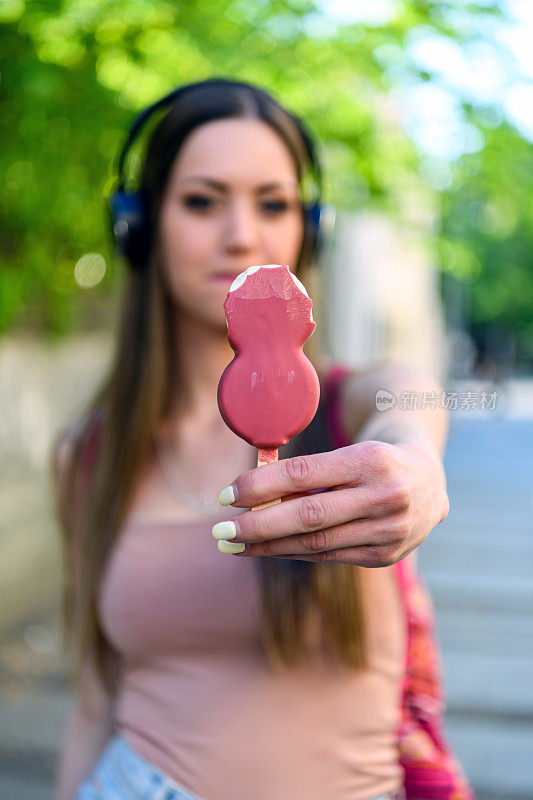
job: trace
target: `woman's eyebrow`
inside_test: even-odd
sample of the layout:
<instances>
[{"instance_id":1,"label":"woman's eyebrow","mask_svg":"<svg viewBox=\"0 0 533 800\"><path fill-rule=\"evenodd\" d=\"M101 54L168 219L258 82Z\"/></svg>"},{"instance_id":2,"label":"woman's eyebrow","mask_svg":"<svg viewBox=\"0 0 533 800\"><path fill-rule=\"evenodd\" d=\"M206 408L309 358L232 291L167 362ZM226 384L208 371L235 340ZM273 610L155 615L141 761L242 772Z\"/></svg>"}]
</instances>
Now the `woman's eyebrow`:
<instances>
[{"instance_id":1,"label":"woman's eyebrow","mask_svg":"<svg viewBox=\"0 0 533 800\"><path fill-rule=\"evenodd\" d=\"M201 176L190 176L184 180L201 182L210 186L223 192L227 192L229 187L225 183L209 178ZM293 180L289 180L285 182L273 182L257 187L257 193L263 193L278 188L283 188L284 184L289 187L298 188L298 182Z\"/></svg>"}]
</instances>

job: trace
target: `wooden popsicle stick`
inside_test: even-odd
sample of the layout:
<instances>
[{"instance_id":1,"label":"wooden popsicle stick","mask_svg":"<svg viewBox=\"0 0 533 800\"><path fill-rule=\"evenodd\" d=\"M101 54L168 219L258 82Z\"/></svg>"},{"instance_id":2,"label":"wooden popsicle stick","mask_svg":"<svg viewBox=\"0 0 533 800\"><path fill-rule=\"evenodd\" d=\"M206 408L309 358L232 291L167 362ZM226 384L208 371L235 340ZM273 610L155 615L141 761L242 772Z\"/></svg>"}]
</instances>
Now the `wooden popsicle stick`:
<instances>
[{"instance_id":1,"label":"wooden popsicle stick","mask_svg":"<svg viewBox=\"0 0 533 800\"><path fill-rule=\"evenodd\" d=\"M258 448L258 460L257 465L258 467L278 460L278 448ZM281 498L276 498L278 499L271 500L254 507L250 510L258 510L281 502Z\"/></svg>"}]
</instances>

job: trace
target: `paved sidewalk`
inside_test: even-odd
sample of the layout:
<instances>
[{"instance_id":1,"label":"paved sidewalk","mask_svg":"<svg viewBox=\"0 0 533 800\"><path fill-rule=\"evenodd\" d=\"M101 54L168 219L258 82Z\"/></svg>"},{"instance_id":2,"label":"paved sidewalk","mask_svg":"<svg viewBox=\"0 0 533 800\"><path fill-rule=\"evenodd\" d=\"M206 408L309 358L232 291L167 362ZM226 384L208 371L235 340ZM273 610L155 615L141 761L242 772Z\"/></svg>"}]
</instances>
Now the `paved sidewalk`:
<instances>
[{"instance_id":1,"label":"paved sidewalk","mask_svg":"<svg viewBox=\"0 0 533 800\"><path fill-rule=\"evenodd\" d=\"M533 421L514 421L503 419L471 420L465 415L461 418L452 418L446 461L451 509L448 518L436 528L419 550L419 564L435 601L446 679L448 703L447 728L449 736L481 800L531 800L533 796L533 575Z\"/></svg>"}]
</instances>

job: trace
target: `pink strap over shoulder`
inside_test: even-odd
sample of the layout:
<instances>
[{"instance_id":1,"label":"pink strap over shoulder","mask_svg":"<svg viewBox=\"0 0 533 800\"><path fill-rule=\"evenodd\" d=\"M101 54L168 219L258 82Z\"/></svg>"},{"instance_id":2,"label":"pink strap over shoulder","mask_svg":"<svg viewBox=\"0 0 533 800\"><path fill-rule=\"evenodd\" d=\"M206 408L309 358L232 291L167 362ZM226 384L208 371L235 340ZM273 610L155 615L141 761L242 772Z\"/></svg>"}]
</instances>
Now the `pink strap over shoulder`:
<instances>
[{"instance_id":1,"label":"pink strap over shoulder","mask_svg":"<svg viewBox=\"0 0 533 800\"><path fill-rule=\"evenodd\" d=\"M103 421L103 416L101 412L96 412L90 422L81 463L83 479L87 485L91 475L93 467L95 463L99 444Z\"/></svg>"},{"instance_id":2,"label":"pink strap over shoulder","mask_svg":"<svg viewBox=\"0 0 533 800\"><path fill-rule=\"evenodd\" d=\"M348 368L340 364L334 364L329 370L326 375L323 382L323 390L325 398L326 414L327 425L331 443L336 448L347 446L351 444L342 425L342 419L340 399L340 389L342 382L350 372Z\"/></svg>"}]
</instances>

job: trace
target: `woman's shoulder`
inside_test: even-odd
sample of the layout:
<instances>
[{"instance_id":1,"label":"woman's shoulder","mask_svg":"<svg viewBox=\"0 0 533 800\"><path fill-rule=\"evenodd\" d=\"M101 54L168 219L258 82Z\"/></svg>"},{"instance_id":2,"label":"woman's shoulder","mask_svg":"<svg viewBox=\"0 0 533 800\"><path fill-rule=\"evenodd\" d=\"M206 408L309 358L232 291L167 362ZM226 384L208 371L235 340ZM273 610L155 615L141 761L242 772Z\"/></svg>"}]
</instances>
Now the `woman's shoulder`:
<instances>
[{"instance_id":1,"label":"woman's shoulder","mask_svg":"<svg viewBox=\"0 0 533 800\"><path fill-rule=\"evenodd\" d=\"M60 467L67 463L78 449L82 447L98 436L101 425L101 414L97 411L92 411L81 414L78 414L57 430L51 444L51 455L53 459Z\"/></svg>"},{"instance_id":2,"label":"woman's shoulder","mask_svg":"<svg viewBox=\"0 0 533 800\"><path fill-rule=\"evenodd\" d=\"M72 471L80 463L85 467L90 465L101 427L101 415L97 410L76 415L57 431L52 441L49 453L49 463L53 486L56 496L60 499L67 490L67 483L72 477Z\"/></svg>"},{"instance_id":3,"label":"woman's shoulder","mask_svg":"<svg viewBox=\"0 0 533 800\"><path fill-rule=\"evenodd\" d=\"M323 358L315 368L318 375L322 393L326 393L332 386L342 382L353 372L352 368L337 360Z\"/></svg>"},{"instance_id":4,"label":"woman's shoulder","mask_svg":"<svg viewBox=\"0 0 533 800\"><path fill-rule=\"evenodd\" d=\"M350 443L358 426L361 422L363 408L358 395L357 382L364 375L364 371L348 365L338 360L329 359L323 361L317 371L326 408L326 415L332 428L335 432L335 440Z\"/></svg>"},{"instance_id":5,"label":"woman's shoulder","mask_svg":"<svg viewBox=\"0 0 533 800\"><path fill-rule=\"evenodd\" d=\"M62 483L67 472L80 445L83 440L82 432L84 428L82 418L76 417L60 428L55 434L52 441L50 451L50 465L52 475L56 483Z\"/></svg>"},{"instance_id":6,"label":"woman's shoulder","mask_svg":"<svg viewBox=\"0 0 533 800\"><path fill-rule=\"evenodd\" d=\"M321 385L325 385L332 381L345 383L352 378L357 378L366 374L366 370L359 369L347 364L341 360L328 358L323 358L316 369Z\"/></svg>"}]
</instances>

